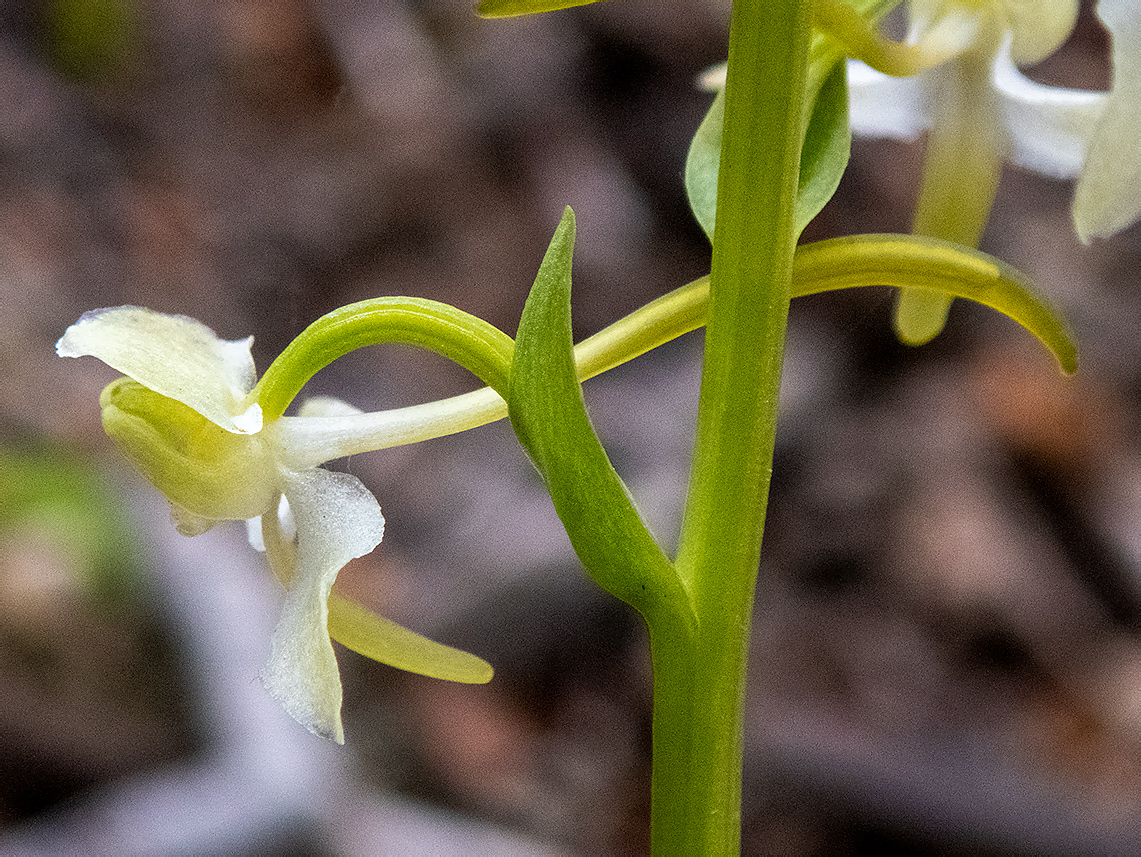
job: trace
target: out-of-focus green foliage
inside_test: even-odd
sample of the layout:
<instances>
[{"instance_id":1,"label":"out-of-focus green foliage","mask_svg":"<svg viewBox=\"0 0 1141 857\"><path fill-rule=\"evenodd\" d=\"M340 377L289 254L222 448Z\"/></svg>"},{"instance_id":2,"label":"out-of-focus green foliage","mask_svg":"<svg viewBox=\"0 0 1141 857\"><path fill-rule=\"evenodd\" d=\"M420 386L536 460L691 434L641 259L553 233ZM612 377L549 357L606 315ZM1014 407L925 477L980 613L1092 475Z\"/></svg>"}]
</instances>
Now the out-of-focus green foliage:
<instances>
[{"instance_id":1,"label":"out-of-focus green foliage","mask_svg":"<svg viewBox=\"0 0 1141 857\"><path fill-rule=\"evenodd\" d=\"M134 0L49 0L46 10L48 49L56 68L65 75L75 80L92 81L113 77L123 71L135 56L139 35L139 12Z\"/></svg>"},{"instance_id":2,"label":"out-of-focus green foliage","mask_svg":"<svg viewBox=\"0 0 1141 857\"><path fill-rule=\"evenodd\" d=\"M0 542L22 539L36 539L48 549L60 552L79 578L76 585L93 597L106 602L122 600L138 589L139 569L128 524L114 493L108 489L89 461L67 449L43 444L21 449L0 447Z\"/></svg>"}]
</instances>

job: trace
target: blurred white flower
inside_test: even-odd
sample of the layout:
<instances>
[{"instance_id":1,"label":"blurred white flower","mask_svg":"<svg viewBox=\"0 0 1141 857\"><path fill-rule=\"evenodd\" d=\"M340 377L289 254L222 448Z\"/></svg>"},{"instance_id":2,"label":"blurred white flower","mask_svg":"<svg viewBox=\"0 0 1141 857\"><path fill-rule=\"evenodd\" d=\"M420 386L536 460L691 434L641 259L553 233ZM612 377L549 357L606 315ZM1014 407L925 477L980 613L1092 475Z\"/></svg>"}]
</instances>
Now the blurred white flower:
<instances>
[{"instance_id":1,"label":"blurred white flower","mask_svg":"<svg viewBox=\"0 0 1141 857\"><path fill-rule=\"evenodd\" d=\"M1111 35L1113 55L1113 86L1108 93L1044 86L1023 76L1017 66L1039 61L1057 49L1068 36L1077 15L1073 0L1040 0L1028 3L1009 0L985 6L948 2L912 2L910 8L912 23L907 41L930 51L939 49L935 28L952 14L960 17L971 7L978 18L976 33L952 58L913 77L889 77L854 59L848 64L852 131L860 135L912 139L944 122L969 127L989 123L998 125L998 134L976 134L973 159L998 159L1057 178L1078 178L1072 215L1081 240L1110 236L1141 217L1141 5L1129 0L1100 0L1096 11ZM946 99L948 86L961 90L956 98ZM986 74L968 71L983 60Z\"/></svg>"}]
</instances>

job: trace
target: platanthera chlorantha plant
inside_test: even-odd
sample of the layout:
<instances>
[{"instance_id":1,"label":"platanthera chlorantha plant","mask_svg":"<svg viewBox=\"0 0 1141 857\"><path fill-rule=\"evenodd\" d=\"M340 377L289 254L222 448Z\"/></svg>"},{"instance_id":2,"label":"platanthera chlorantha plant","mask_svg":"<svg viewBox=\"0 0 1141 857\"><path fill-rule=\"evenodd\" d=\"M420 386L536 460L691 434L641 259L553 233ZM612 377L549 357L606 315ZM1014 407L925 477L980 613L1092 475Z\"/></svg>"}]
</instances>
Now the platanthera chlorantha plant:
<instances>
[{"instance_id":1,"label":"platanthera chlorantha plant","mask_svg":"<svg viewBox=\"0 0 1141 857\"><path fill-rule=\"evenodd\" d=\"M739 1L732 8L728 65L705 76L718 95L694 138L686 168L686 187L694 213L713 243L711 274L665 295L575 346L571 340L570 296L575 220L567 208L541 263L515 338L454 307L417 298L385 297L346 306L312 323L257 380L247 340L225 341L195 320L132 307L95 310L69 328L56 347L62 357L95 356L126 376L108 386L101 397L105 429L136 468L168 498L178 530L193 536L221 520L242 520L287 592L263 682L291 715L315 733L342 742L340 681L330 638L379 661L439 679L479 683L492 678L489 664L388 622L332 590L340 568L379 545L385 524L376 500L356 478L321 467L330 460L473 428L507 416L542 478L579 558L595 582L639 611L648 626L654 673L652 844L657 854L724 855L739 850L743 696L746 650L770 475L785 326L790 298L831 289L876 285L899 287L928 309L900 309L899 329L908 342L934 335L954 297L981 302L1011 317L1039 339L1068 374L1076 369L1076 350L1063 319L1018 271L976 249L1004 160L1078 177L1074 219L1083 238L1112 233L1138 217L1138 16L1123 0L1103 0L1099 11L1114 36L1114 90L1107 94L1051 90L1023 79L1014 66L1055 50L1074 24L1073 2L927 2L910 4L911 31L905 43L888 42L875 29L891 0ZM592 429L580 382L702 325L707 330L691 480L676 556L669 556L650 533ZM932 130L914 235L854 235L797 247L799 234L833 194L847 163L850 130L904 136ZM285 413L315 372L354 349L391 342L421 346L456 361L488 386L463 396L399 410L367 413L328 399L303 403L293 416ZM486 0L479 11L491 17L580 5L558 0Z\"/></svg>"}]
</instances>

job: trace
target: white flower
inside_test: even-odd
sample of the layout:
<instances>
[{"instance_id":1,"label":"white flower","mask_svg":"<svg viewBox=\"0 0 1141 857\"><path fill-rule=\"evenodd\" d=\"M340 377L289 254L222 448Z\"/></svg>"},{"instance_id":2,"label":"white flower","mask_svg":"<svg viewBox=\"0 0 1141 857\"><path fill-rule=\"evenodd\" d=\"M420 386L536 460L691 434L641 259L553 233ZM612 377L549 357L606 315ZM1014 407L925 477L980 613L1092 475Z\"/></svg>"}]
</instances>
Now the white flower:
<instances>
[{"instance_id":1,"label":"white flower","mask_svg":"<svg viewBox=\"0 0 1141 857\"><path fill-rule=\"evenodd\" d=\"M178 531L191 535L203 532L220 520L248 520L252 543L266 549L271 567L288 589L262 681L293 717L315 733L342 743L341 683L329 632L350 648L397 667L456 681L488 681L492 668L474 656L425 639L331 592L336 575L346 563L373 550L383 538L384 520L377 500L357 478L314 466L320 432L305 434L306 416L265 422L259 404L251 400L256 374L250 350L252 339L225 342L196 320L133 307L119 307L86 313L57 343L57 354L68 357L95 356L127 376L107 386L101 397L104 428L139 471L168 497ZM316 421L335 432L338 417L325 415ZM305 436L305 449L293 456L293 435ZM340 456L335 443L321 461Z\"/></svg>"},{"instance_id":2,"label":"white flower","mask_svg":"<svg viewBox=\"0 0 1141 857\"><path fill-rule=\"evenodd\" d=\"M1090 144L1086 161L1076 188L1073 213L1078 234L1085 241L1092 237L1106 237L1128 226L1141 216L1141 6L1134 0L1100 0L1097 14L1112 35L1113 85Z\"/></svg>"},{"instance_id":3,"label":"white flower","mask_svg":"<svg viewBox=\"0 0 1141 857\"><path fill-rule=\"evenodd\" d=\"M1113 234L1141 217L1141 6L1131 0L1101 0L1097 11L1113 38L1113 89L1106 93L1051 87L1030 81L1015 66L1038 61L1052 53L1071 33L1077 5L1069 0L1004 1L974 8L980 22L975 37L953 58L911 78L890 78L855 60L849 63L852 127L855 134L911 139L928 130L940 133L939 126L954 126L973 141L966 153L973 161L1005 161L1057 178L1078 178L1073 211L1076 230L1083 241ZM912 2L909 41L919 46L951 14L962 15L969 4L949 2ZM960 164L929 164L929 169L954 171ZM981 63L984 74L971 73ZM986 130L997 123L997 134Z\"/></svg>"},{"instance_id":4,"label":"white flower","mask_svg":"<svg viewBox=\"0 0 1141 857\"><path fill-rule=\"evenodd\" d=\"M1077 0L910 0L911 25L906 45L889 51L872 50L865 55L891 73L901 73L901 67L891 67L895 57L906 55L913 70L926 69L911 77L891 78L855 61L849 61L850 113L855 134L907 138L929 131L924 171L912 231L977 248L992 207L1003 163L1009 162L1058 178L1079 178L1073 211L1075 228L1082 241L1113 234L1141 216L1141 169L1137 127L1141 89L1137 66L1141 61L1141 18L1131 0L1103 0L1098 11L1113 37L1115 78L1111 94L1042 86L1024 77L1015 65L1037 62L1055 51L1071 33L1077 14ZM903 342L923 344L942 331L951 301L946 295L922 289L902 289L894 323Z\"/></svg>"},{"instance_id":5,"label":"white flower","mask_svg":"<svg viewBox=\"0 0 1141 857\"><path fill-rule=\"evenodd\" d=\"M1052 87L1033 82L1021 74L1011 60L1008 43L992 60L990 84L996 97L1003 149L1001 155L1007 162L1057 178L1075 178L1082 169L1095 126L1105 107L1106 94ZM914 78L889 77L873 70L860 61L850 61L848 69L852 131L858 135L913 140L933 126L936 113L936 99L941 68L934 68Z\"/></svg>"}]
</instances>

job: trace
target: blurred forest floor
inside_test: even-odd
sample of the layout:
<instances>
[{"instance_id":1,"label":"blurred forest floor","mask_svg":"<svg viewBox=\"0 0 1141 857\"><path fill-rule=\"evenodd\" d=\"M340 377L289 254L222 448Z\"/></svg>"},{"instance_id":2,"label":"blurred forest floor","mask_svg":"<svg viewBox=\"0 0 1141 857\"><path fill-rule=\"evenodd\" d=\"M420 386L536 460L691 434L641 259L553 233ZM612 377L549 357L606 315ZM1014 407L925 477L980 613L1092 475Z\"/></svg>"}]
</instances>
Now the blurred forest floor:
<instances>
[{"instance_id":1,"label":"blurred forest floor","mask_svg":"<svg viewBox=\"0 0 1141 857\"><path fill-rule=\"evenodd\" d=\"M725 54L727 8L698 0L621 0L528 19L481 22L461 0L220 0L210 3L10 0L0 8L0 587L0 853L437 854L643 854L647 819L649 687L643 632L631 614L585 581L538 481L504 424L341 462L375 491L389 520L385 544L347 569L340 584L396 620L485 656L498 670L489 687L454 686L400 673L341 650L347 745L330 751L265 700L257 681L276 607L239 526L186 541L167 526L160 497L128 472L99 427L98 392L114 375L95 361L60 361L51 348L66 326L91 308L131 303L199 318L228 339L254 334L259 368L322 312L372 295L408 294L448 301L511 332L563 205L578 213L574 310L580 337L708 270L708 244L686 209L681 178L687 145L709 102L693 79ZM1004 317L958 301L945 334L919 350L894 341L887 289L802 298L793 307L775 474L754 630L743 850L745 854L1141 854L1141 318L1141 230L1082 248L1068 223L1070 186L1008 170L983 247L1027 271L1070 316L1083 350L1079 376L1062 379L1048 354ZM697 333L587 384L588 403L615 462L665 542L677 530L691 441L701 344ZM842 189L804 237L908 230L923 146L857 141ZM471 378L440 360L397 347L356 353L321 373L309 386L372 411L470 390ZM1043 80L1104 89L1108 75L1105 39L1087 7L1071 43L1036 74ZM103 29L77 33L57 14L94 9ZM391 806L419 808L392 822Z\"/></svg>"}]
</instances>

